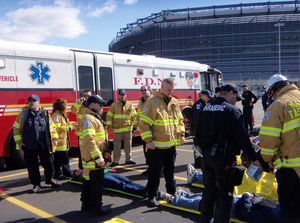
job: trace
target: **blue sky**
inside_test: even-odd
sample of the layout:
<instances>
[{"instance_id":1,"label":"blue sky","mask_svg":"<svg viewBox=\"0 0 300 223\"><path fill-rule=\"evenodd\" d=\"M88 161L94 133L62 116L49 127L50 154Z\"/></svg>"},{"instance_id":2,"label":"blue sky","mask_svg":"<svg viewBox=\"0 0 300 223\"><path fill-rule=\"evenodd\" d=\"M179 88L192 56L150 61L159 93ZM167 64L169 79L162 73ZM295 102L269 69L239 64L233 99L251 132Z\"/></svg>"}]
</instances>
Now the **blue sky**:
<instances>
[{"instance_id":1,"label":"blue sky","mask_svg":"<svg viewBox=\"0 0 300 223\"><path fill-rule=\"evenodd\" d=\"M260 0L212 0L208 1L198 0L185 0L181 1L175 0L0 0L0 39L4 40L37 43L86 49L104 51L108 51L108 46L121 28L125 28L127 24L135 22L137 19L149 16L153 13L157 13L163 10L220 5L245 3L268 2ZM271 1L276 3L276 0Z\"/></svg>"}]
</instances>

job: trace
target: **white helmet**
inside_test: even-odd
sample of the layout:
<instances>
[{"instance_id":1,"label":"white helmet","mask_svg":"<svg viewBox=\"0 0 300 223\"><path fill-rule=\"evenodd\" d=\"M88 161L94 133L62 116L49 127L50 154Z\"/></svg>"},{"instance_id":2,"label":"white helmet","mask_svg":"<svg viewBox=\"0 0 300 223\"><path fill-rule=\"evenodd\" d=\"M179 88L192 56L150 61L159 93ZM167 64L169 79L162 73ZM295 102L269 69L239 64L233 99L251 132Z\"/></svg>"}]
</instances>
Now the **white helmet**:
<instances>
[{"instance_id":1,"label":"white helmet","mask_svg":"<svg viewBox=\"0 0 300 223\"><path fill-rule=\"evenodd\" d=\"M266 91L269 92L270 92L274 85L279 82L286 82L289 80L286 77L280 74L276 74L272 76L268 79L268 80L266 84Z\"/></svg>"}]
</instances>

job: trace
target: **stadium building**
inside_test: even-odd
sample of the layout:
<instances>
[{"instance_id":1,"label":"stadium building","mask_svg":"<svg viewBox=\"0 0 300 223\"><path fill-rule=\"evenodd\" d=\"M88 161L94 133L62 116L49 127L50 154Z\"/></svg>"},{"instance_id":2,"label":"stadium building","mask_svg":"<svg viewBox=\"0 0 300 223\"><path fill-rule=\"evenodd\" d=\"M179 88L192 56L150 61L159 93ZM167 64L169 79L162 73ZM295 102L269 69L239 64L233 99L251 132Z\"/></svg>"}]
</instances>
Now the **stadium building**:
<instances>
[{"instance_id":1,"label":"stadium building","mask_svg":"<svg viewBox=\"0 0 300 223\"><path fill-rule=\"evenodd\" d=\"M261 89L272 74L281 73L299 85L300 71L300 14L300 1L283 1L281 2L270 2L227 5L169 10L164 10L158 13L154 13L133 23L127 24L126 28L122 28L108 48L112 52L153 55L160 57L195 61L208 64L223 72L225 82L233 82L239 86L245 83L251 86L253 90Z\"/></svg>"}]
</instances>

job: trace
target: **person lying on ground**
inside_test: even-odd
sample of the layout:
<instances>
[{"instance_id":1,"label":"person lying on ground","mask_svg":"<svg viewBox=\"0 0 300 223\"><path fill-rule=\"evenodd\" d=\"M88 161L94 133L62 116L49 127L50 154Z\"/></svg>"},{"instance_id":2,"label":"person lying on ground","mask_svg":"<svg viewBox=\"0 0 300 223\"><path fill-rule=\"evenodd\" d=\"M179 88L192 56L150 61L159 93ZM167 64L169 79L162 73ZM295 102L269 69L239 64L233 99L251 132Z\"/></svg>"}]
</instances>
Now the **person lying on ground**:
<instances>
[{"instance_id":1,"label":"person lying on ground","mask_svg":"<svg viewBox=\"0 0 300 223\"><path fill-rule=\"evenodd\" d=\"M147 187L140 184L134 182L126 177L116 173L116 171L112 169L107 169L107 167L104 171L104 182L103 187L117 190L136 195L141 196L145 198L147 197ZM80 169L72 172L72 177L71 179L75 181L82 181L82 170Z\"/></svg>"}]
</instances>

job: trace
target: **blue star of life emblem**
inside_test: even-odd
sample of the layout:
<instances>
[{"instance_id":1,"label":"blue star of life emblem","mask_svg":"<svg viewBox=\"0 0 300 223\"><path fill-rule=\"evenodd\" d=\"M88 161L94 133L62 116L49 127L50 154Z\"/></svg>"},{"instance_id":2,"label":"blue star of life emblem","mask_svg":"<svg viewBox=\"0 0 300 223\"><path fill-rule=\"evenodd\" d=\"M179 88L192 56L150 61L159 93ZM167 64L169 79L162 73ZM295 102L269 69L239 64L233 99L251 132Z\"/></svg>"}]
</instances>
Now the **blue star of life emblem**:
<instances>
[{"instance_id":1,"label":"blue star of life emblem","mask_svg":"<svg viewBox=\"0 0 300 223\"><path fill-rule=\"evenodd\" d=\"M31 71L31 75L30 73L29 75L33 83L36 79L38 85L42 85L45 84L45 79L48 83L52 75L47 74L51 71L48 66L49 65L46 65L44 66L43 62L36 62L36 65L31 64L29 68L29 71Z\"/></svg>"}]
</instances>

